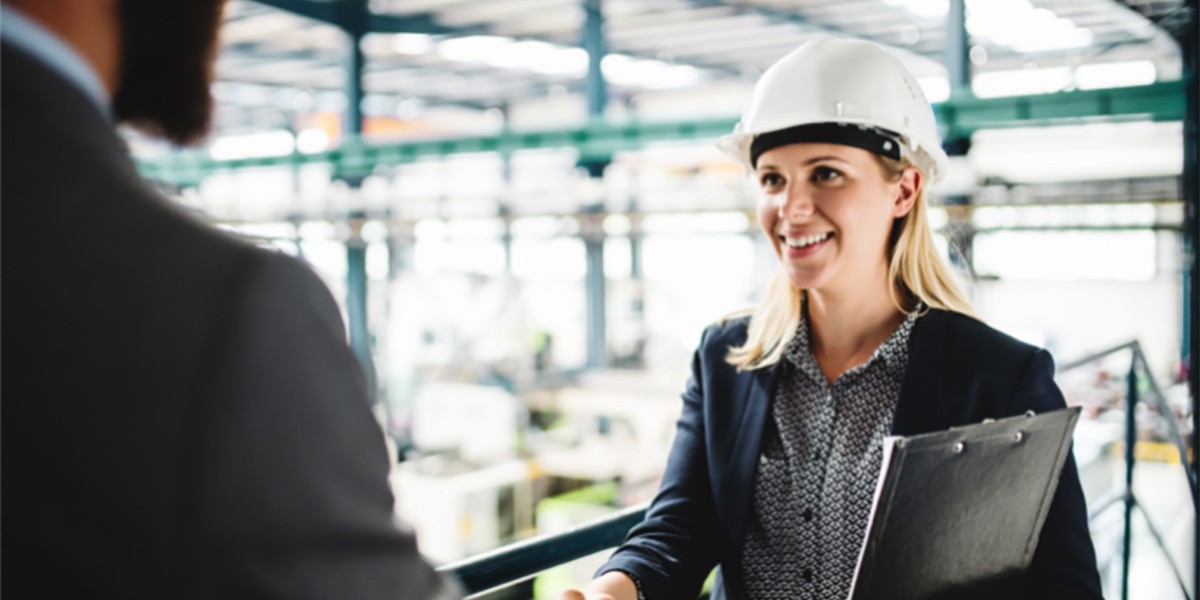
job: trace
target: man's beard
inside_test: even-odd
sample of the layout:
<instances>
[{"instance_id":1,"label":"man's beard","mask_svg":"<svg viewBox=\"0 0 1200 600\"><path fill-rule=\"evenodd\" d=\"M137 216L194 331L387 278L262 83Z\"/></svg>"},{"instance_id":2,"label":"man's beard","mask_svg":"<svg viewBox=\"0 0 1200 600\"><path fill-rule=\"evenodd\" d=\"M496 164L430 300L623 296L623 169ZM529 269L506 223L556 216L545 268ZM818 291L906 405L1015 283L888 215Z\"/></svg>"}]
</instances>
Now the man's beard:
<instances>
[{"instance_id":1,"label":"man's beard","mask_svg":"<svg viewBox=\"0 0 1200 600\"><path fill-rule=\"evenodd\" d=\"M217 33L225 0L120 0L121 47L119 81L112 100L116 118L148 133L163 137L177 144L195 143L206 134L212 117L213 105L210 89L217 46Z\"/></svg>"}]
</instances>

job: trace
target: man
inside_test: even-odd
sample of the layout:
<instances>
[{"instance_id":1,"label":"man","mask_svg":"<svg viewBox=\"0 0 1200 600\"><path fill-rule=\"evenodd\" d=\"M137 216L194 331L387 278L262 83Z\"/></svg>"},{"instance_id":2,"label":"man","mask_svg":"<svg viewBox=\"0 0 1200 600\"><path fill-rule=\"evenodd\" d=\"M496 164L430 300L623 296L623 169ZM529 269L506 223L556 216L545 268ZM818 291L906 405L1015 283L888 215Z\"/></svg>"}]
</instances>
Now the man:
<instances>
[{"instance_id":1,"label":"man","mask_svg":"<svg viewBox=\"0 0 1200 600\"><path fill-rule=\"evenodd\" d=\"M3 199L3 594L13 598L431 598L453 591L417 554L413 536L394 525L382 434L370 414L362 372L344 341L344 329L332 298L310 270L288 257L252 248L194 220L143 185L112 126L123 121L181 143L202 137L211 116L209 85L223 0L4 0L0 21L3 128L0 137L0 195Z\"/></svg>"}]
</instances>

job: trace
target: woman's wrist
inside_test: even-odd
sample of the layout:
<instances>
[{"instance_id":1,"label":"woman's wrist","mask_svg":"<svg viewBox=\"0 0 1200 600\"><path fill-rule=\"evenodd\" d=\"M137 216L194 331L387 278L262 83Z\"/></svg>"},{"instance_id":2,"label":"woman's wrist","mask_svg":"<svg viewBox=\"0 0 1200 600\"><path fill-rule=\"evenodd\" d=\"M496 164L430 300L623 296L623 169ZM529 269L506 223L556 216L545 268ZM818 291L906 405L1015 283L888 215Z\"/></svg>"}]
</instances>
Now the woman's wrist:
<instances>
[{"instance_id":1,"label":"woman's wrist","mask_svg":"<svg viewBox=\"0 0 1200 600\"><path fill-rule=\"evenodd\" d=\"M585 594L588 599L609 597L613 600L638 600L639 596L637 587L633 579L627 574L621 571L608 571L590 582L585 589Z\"/></svg>"}]
</instances>

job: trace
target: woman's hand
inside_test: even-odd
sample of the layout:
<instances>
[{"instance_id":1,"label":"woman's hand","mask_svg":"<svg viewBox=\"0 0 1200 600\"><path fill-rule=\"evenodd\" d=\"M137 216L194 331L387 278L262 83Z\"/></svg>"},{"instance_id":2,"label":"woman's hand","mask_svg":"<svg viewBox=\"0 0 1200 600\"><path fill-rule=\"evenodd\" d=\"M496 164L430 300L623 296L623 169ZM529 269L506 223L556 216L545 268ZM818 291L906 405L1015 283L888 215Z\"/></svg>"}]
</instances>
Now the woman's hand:
<instances>
[{"instance_id":1,"label":"woman's hand","mask_svg":"<svg viewBox=\"0 0 1200 600\"><path fill-rule=\"evenodd\" d=\"M615 600L611 595L602 593L588 594L576 589L571 589L561 592L556 598L556 600Z\"/></svg>"},{"instance_id":2,"label":"woman's hand","mask_svg":"<svg viewBox=\"0 0 1200 600\"><path fill-rule=\"evenodd\" d=\"M555 600L637 600L638 596L636 585L627 575L618 571L610 571L593 580L584 590L570 589L563 591L557 596Z\"/></svg>"}]
</instances>

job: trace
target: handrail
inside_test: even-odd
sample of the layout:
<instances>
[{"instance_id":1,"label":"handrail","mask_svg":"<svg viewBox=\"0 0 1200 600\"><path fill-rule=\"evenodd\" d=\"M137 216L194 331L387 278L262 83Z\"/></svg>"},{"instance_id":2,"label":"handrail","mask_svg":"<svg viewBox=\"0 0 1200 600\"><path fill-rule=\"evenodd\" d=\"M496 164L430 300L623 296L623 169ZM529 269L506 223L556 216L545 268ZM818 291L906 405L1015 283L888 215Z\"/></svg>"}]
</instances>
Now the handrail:
<instances>
[{"instance_id":1,"label":"handrail","mask_svg":"<svg viewBox=\"0 0 1200 600\"><path fill-rule=\"evenodd\" d=\"M1068 362L1061 363L1056 371L1060 374L1092 363L1107 356L1131 349L1137 345L1137 341L1130 341L1110 348L1105 350L1095 352L1075 359Z\"/></svg>"},{"instance_id":2,"label":"handrail","mask_svg":"<svg viewBox=\"0 0 1200 600\"><path fill-rule=\"evenodd\" d=\"M612 515L608 515L562 533L535 538L506 546L441 567L439 571L458 582L469 597L520 582L538 573L573 560L619 545L625 538L629 530L643 520L648 503L624 509Z\"/></svg>"},{"instance_id":3,"label":"handrail","mask_svg":"<svg viewBox=\"0 0 1200 600\"><path fill-rule=\"evenodd\" d=\"M1123 506L1123 526L1121 600L1128 600L1131 553L1132 529L1132 516L1135 509L1140 510L1153 540L1166 557L1185 599L1190 600L1187 588L1182 576L1176 567L1162 537L1132 490L1134 468L1136 464L1135 446L1137 441L1136 408L1140 398L1139 381L1145 381L1157 413L1167 422L1169 435L1178 452L1189 483L1193 507L1197 507L1197 486L1196 475L1188 459L1187 449L1162 391L1149 367L1139 342L1135 340L1063 364L1059 370L1060 374L1086 365L1114 354L1130 351L1132 355L1127 376L1124 441L1125 473L1123 489L1100 500L1089 513L1089 522L1113 506Z\"/></svg>"},{"instance_id":4,"label":"handrail","mask_svg":"<svg viewBox=\"0 0 1200 600\"><path fill-rule=\"evenodd\" d=\"M1189 468L1189 458L1186 444L1177 426L1175 417L1171 412L1169 407L1156 379L1151 373L1144 355L1138 345L1136 352L1136 361L1141 367L1142 374L1155 399L1155 406L1160 416L1170 424L1168 432L1178 452L1181 461L1188 478L1194 500L1198 494L1198 487L1195 471Z\"/></svg>"},{"instance_id":5,"label":"handrail","mask_svg":"<svg viewBox=\"0 0 1200 600\"><path fill-rule=\"evenodd\" d=\"M1154 400L1153 405L1155 409L1170 425L1168 429L1172 444L1175 446L1187 476L1193 499L1198 496L1196 474L1189 467L1189 459L1186 445L1179 431L1161 388L1149 367L1139 342L1134 340L1063 363L1058 368L1058 374L1067 372L1092 363L1103 358L1126 351L1132 351L1133 355L1129 374L1140 378L1147 383Z\"/></svg>"},{"instance_id":6,"label":"handrail","mask_svg":"<svg viewBox=\"0 0 1200 600\"><path fill-rule=\"evenodd\" d=\"M1147 531L1151 534L1156 543L1167 555L1167 562L1181 589L1185 598L1190 598L1187 593L1187 586L1182 575L1174 562L1166 551L1166 544L1163 537L1149 517L1149 516L1134 497L1133 501L1142 512L1143 517Z\"/></svg>"}]
</instances>

